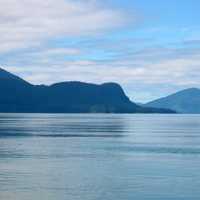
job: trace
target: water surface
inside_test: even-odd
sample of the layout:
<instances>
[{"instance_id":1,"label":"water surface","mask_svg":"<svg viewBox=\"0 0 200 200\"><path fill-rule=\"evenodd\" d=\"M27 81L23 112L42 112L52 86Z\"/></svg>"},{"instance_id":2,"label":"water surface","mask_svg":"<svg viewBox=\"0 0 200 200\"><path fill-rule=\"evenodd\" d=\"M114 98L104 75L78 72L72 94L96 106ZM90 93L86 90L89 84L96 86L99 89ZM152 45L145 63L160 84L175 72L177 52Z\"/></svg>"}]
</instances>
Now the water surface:
<instances>
[{"instance_id":1,"label":"water surface","mask_svg":"<svg viewBox=\"0 0 200 200\"><path fill-rule=\"evenodd\" d=\"M200 115L120 115L86 114L75 115L63 114L0 114L0 200L34 200L38 199L47 200L134 200L199 200L200 196L200 174L199 170L200 162Z\"/></svg>"}]
</instances>

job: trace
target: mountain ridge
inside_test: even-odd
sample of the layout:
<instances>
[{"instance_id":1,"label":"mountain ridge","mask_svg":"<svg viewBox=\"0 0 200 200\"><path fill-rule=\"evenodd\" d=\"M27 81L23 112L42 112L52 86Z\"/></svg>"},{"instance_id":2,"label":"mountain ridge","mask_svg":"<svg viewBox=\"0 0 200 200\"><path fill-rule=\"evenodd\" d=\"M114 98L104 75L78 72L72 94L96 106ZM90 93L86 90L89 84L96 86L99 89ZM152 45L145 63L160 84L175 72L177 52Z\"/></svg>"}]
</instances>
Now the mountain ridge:
<instances>
[{"instance_id":1,"label":"mountain ridge","mask_svg":"<svg viewBox=\"0 0 200 200\"><path fill-rule=\"evenodd\" d=\"M196 114L200 113L200 89L198 88L187 88L189 89L185 89L172 94L165 97L160 98L144 104L144 106L151 106L156 108L160 108L171 109L176 111L180 113L187 113Z\"/></svg>"},{"instance_id":2,"label":"mountain ridge","mask_svg":"<svg viewBox=\"0 0 200 200\"><path fill-rule=\"evenodd\" d=\"M57 83L50 85L34 85L17 76L10 73L0 68L0 91L3 91L3 93L0 97L0 112L14 112L21 113L19 112L32 113L174 113L174 111L168 109L146 108L139 106L133 102L131 102L120 85L117 83L107 83L99 84L87 83L76 81L68 81Z\"/></svg>"}]
</instances>

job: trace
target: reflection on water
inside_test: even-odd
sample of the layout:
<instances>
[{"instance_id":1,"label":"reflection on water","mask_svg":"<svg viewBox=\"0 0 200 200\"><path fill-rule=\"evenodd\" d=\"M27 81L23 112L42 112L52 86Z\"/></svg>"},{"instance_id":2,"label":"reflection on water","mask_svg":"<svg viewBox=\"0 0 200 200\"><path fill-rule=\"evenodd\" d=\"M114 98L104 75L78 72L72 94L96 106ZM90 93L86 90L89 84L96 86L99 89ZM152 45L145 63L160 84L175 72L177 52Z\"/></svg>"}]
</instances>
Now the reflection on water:
<instances>
[{"instance_id":1,"label":"reflection on water","mask_svg":"<svg viewBox=\"0 0 200 200\"><path fill-rule=\"evenodd\" d=\"M89 200L119 200L123 199L130 200L134 199L141 200L145 200L149 199L154 200L180 200L199 200L200 192L199 193L200 179L199 169L200 161L200 115L116 115L92 114L68 115L62 114L58 115L54 114L50 115L46 114L0 114L0 199L13 200L33 200L37 199L52 200L56 199Z\"/></svg>"},{"instance_id":2,"label":"reflection on water","mask_svg":"<svg viewBox=\"0 0 200 200\"><path fill-rule=\"evenodd\" d=\"M119 116L117 117L107 116L104 118L101 117L101 115L87 115L86 118L81 115L39 115L34 115L26 114L25 116L17 114L8 118L9 114L4 118L1 114L0 119L0 137L18 136L22 136L59 137L114 137L123 136L124 123L123 118Z\"/></svg>"}]
</instances>

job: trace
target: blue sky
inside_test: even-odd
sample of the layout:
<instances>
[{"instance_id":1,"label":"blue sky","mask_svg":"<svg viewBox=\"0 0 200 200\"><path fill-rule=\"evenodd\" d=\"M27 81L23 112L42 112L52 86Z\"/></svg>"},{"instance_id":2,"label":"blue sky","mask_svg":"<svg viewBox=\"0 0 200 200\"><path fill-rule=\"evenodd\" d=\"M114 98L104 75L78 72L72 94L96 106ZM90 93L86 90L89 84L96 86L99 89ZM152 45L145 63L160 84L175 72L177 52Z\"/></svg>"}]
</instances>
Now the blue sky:
<instances>
[{"instance_id":1,"label":"blue sky","mask_svg":"<svg viewBox=\"0 0 200 200\"><path fill-rule=\"evenodd\" d=\"M170 0L166 1L156 0L63 0L48 0L44 1L38 0L1 0L0 15L0 32L1 36L0 41L0 64L4 68L18 75L35 84L49 84L61 81L67 81L74 80L97 83L110 82L117 82L121 84L130 98L135 101L140 102L146 102L161 97L179 90L191 87L200 87L199 75L200 77L200 27L199 23L200 15L200 1L196 0Z\"/></svg>"}]
</instances>

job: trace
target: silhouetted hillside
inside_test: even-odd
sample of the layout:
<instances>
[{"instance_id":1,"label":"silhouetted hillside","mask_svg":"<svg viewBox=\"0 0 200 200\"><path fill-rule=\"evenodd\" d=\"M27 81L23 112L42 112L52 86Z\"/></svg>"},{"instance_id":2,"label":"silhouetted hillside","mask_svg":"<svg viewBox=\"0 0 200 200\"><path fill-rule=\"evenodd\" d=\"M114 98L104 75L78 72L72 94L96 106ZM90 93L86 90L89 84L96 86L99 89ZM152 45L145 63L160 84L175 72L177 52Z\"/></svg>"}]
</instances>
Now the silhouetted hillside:
<instances>
[{"instance_id":1,"label":"silhouetted hillside","mask_svg":"<svg viewBox=\"0 0 200 200\"><path fill-rule=\"evenodd\" d=\"M2 95L0 97L0 112L17 112L60 113L91 113L89 112L105 113L170 113L174 111L164 109L144 108L133 103L129 99L125 94L121 86L115 83L106 83L101 85L91 84L79 82L67 82L57 83L50 86L41 86L33 85L14 75L0 68L0 90Z\"/></svg>"}]
</instances>

